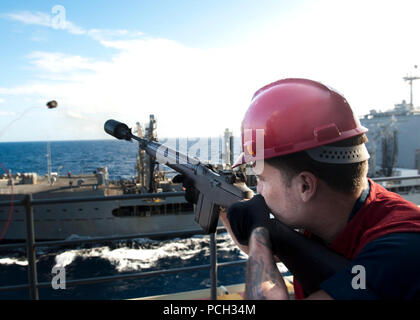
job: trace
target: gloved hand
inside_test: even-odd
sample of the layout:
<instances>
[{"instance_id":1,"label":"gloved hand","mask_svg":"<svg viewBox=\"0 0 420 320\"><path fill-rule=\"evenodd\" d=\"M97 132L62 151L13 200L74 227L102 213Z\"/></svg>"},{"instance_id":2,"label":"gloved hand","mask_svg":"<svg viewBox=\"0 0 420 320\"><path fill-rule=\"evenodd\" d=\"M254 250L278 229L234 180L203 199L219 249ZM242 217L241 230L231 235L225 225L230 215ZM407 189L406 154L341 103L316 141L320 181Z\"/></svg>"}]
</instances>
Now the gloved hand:
<instances>
[{"instance_id":1,"label":"gloved hand","mask_svg":"<svg viewBox=\"0 0 420 320\"><path fill-rule=\"evenodd\" d=\"M231 228L238 242L243 245L248 245L249 238L253 230L258 227L264 227L270 230L270 211L264 199L261 195L255 195L252 199L235 203L228 208L227 215Z\"/></svg>"},{"instance_id":2,"label":"gloved hand","mask_svg":"<svg viewBox=\"0 0 420 320\"><path fill-rule=\"evenodd\" d=\"M185 188L185 197L186 201L193 204L197 204L198 199L199 195L199 191L194 187L194 181L185 176L181 174L177 174L172 180L173 183L182 183L184 188Z\"/></svg>"}]
</instances>

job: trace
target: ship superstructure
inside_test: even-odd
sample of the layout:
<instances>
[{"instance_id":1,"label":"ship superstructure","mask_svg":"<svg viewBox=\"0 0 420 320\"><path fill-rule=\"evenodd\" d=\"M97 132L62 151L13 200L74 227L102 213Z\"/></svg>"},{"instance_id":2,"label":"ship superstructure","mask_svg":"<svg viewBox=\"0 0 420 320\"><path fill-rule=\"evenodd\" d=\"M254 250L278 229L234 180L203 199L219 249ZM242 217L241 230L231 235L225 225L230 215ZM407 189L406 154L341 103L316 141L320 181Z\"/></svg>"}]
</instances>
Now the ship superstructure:
<instances>
[{"instance_id":1,"label":"ship superstructure","mask_svg":"<svg viewBox=\"0 0 420 320\"><path fill-rule=\"evenodd\" d=\"M367 146L371 156L369 163L369 176L391 176L396 174L395 168L420 169L420 108L414 107L413 96L413 81L420 79L420 77L414 76L407 76L402 78L409 83L410 89L410 101L403 100L400 104L395 104L392 110L381 112L374 110L360 119L362 125L369 129L367 135L369 140Z\"/></svg>"}]
</instances>

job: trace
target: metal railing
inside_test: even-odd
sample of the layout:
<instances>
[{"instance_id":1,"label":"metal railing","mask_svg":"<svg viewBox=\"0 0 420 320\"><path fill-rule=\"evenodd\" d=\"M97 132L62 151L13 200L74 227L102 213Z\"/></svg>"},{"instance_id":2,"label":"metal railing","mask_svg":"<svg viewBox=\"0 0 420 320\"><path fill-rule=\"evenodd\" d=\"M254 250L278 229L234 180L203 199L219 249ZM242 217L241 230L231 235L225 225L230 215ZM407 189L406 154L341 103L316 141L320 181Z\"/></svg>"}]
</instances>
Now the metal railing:
<instances>
[{"instance_id":1,"label":"metal railing","mask_svg":"<svg viewBox=\"0 0 420 320\"><path fill-rule=\"evenodd\" d=\"M7 249L26 248L26 252L28 265L28 284L17 285L0 287L0 292L4 291L15 290L29 289L29 293L30 299L39 300L39 295L38 288L52 287L50 282L38 282L38 278L36 260L36 247L48 247L92 243L97 243L108 241L126 240L139 238L162 237L171 238L203 234L202 230L198 229L192 229L172 232L146 233L118 236L98 237L83 239L35 242L34 218L33 207L39 205L44 205L62 203L105 201L126 200L150 198L158 198L184 196L185 192L163 192L161 193L134 194L111 196L104 196L51 199L33 199L32 194L27 194L23 200L7 201L0 201L0 207L15 206L25 206L26 242L0 245L0 249ZM245 264L247 260L241 260L219 263L217 261L216 234L210 234L210 264L143 272L124 274L120 275L88 278L66 281L66 286L70 286L99 283L134 278L140 278L158 275L202 270L209 269L211 286L210 291L210 296L212 300L217 300L217 270L219 267L236 266ZM218 227L216 232L225 230L225 227Z\"/></svg>"}]
</instances>

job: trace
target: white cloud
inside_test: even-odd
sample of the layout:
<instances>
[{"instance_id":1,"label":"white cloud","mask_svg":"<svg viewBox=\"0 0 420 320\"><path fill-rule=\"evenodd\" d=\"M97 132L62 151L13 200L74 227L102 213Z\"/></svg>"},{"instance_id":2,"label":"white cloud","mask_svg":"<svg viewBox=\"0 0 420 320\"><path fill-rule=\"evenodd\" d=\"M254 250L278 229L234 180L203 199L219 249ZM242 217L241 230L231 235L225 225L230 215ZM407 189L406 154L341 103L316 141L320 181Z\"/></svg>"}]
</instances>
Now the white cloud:
<instances>
[{"instance_id":1,"label":"white cloud","mask_svg":"<svg viewBox=\"0 0 420 320\"><path fill-rule=\"evenodd\" d=\"M58 30L62 29L73 35L85 35L90 37L95 40L99 41L109 39L113 39L118 38L123 36L129 38L138 37L144 35L142 32L134 31L130 31L123 29L111 30L113 29L99 29L95 28L91 29L86 29L78 25L71 21L66 18L64 24L59 28L55 25L54 16L43 12L37 12L23 11L21 12L9 13L2 15L10 19L21 22L27 25L34 25L43 26L51 28ZM35 41L39 41L39 37L34 37L36 38L31 38Z\"/></svg>"},{"instance_id":2,"label":"white cloud","mask_svg":"<svg viewBox=\"0 0 420 320\"><path fill-rule=\"evenodd\" d=\"M11 19L14 20L30 25L39 25L44 26L51 27L51 17L50 15L43 12L33 12L23 11L25 12L9 13L4 16L6 16Z\"/></svg>"},{"instance_id":3,"label":"white cloud","mask_svg":"<svg viewBox=\"0 0 420 320\"><path fill-rule=\"evenodd\" d=\"M87 33L88 32L84 29L76 25L70 21L66 20L65 26L64 29L68 31L70 34L79 35L83 35Z\"/></svg>"},{"instance_id":4,"label":"white cloud","mask_svg":"<svg viewBox=\"0 0 420 320\"><path fill-rule=\"evenodd\" d=\"M115 30L107 29L90 29L87 34L95 40L99 41L109 39L125 37L132 37L144 35L140 32L141 33L137 32L134 33L124 29Z\"/></svg>"},{"instance_id":5,"label":"white cloud","mask_svg":"<svg viewBox=\"0 0 420 320\"><path fill-rule=\"evenodd\" d=\"M49 14L42 12L36 12L22 11L24 12L9 13L4 15L10 19L18 21L28 25L36 25L48 27L52 28L56 28L54 25L53 16ZM87 31L81 27L77 26L72 22L66 19L63 29L72 34L79 35L88 33Z\"/></svg>"},{"instance_id":6,"label":"white cloud","mask_svg":"<svg viewBox=\"0 0 420 320\"><path fill-rule=\"evenodd\" d=\"M72 111L66 111L66 115L71 118L76 119L83 119L83 116L82 115Z\"/></svg>"},{"instance_id":7,"label":"white cloud","mask_svg":"<svg viewBox=\"0 0 420 320\"><path fill-rule=\"evenodd\" d=\"M30 63L43 70L54 73L73 72L83 70L95 70L99 67L100 63L98 62L93 62L86 58L80 56L74 55L70 55L57 52L37 52L32 53L27 56L30 60Z\"/></svg>"},{"instance_id":8,"label":"white cloud","mask_svg":"<svg viewBox=\"0 0 420 320\"><path fill-rule=\"evenodd\" d=\"M35 95L43 92L47 92L55 86L50 84L32 83L34 84L29 84L17 86L16 87L4 88L0 87L0 94L7 95L18 95L22 96L29 95Z\"/></svg>"},{"instance_id":9,"label":"white cloud","mask_svg":"<svg viewBox=\"0 0 420 320\"><path fill-rule=\"evenodd\" d=\"M1 98L0 99L0 104L5 102L5 100Z\"/></svg>"},{"instance_id":10,"label":"white cloud","mask_svg":"<svg viewBox=\"0 0 420 320\"><path fill-rule=\"evenodd\" d=\"M0 111L0 116L3 117L11 117L16 115L16 113L7 111Z\"/></svg>"},{"instance_id":11,"label":"white cloud","mask_svg":"<svg viewBox=\"0 0 420 320\"><path fill-rule=\"evenodd\" d=\"M203 50L185 47L178 43L164 39L150 39L125 41L104 42L108 47L119 48L121 53L110 61L100 63L79 57L53 53L35 53L31 55L33 63L43 70L53 74L81 70L93 70L93 73L81 75L78 82L31 84L14 88L0 88L0 94L37 94L54 97L61 105L78 114L86 120L84 126L91 126L93 121L100 132L107 117L114 117L128 122L144 121L150 113L156 114L159 122L159 135L164 136L189 136L222 134L225 127L231 127L234 120L237 127L240 116L248 102L255 85L242 85L252 80L242 76L243 81L239 81L237 72L246 73L242 61L237 59L235 51L220 49Z\"/></svg>"}]
</instances>

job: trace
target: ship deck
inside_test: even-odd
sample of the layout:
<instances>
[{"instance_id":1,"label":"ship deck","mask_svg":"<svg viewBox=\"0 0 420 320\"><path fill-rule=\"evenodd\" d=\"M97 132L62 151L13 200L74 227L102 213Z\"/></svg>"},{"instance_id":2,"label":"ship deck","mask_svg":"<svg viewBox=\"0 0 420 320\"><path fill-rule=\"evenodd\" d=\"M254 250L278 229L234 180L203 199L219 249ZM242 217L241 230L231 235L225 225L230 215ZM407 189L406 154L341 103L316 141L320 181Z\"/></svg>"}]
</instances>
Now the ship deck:
<instances>
[{"instance_id":1,"label":"ship deck","mask_svg":"<svg viewBox=\"0 0 420 320\"><path fill-rule=\"evenodd\" d=\"M12 190L8 179L0 179L0 195L9 195L12 193L16 195L27 194L31 193L34 194L39 194L40 197L43 194L50 194L58 192L65 192L86 191L93 190L94 186L97 185L97 178L93 175L82 175L78 176L73 176L71 177L61 176L56 180L50 184L47 177L38 177L36 183L28 184L22 184L18 182L14 182Z\"/></svg>"},{"instance_id":2,"label":"ship deck","mask_svg":"<svg viewBox=\"0 0 420 320\"><path fill-rule=\"evenodd\" d=\"M195 290L170 294L162 295L158 295L146 297L130 299L129 300L183 300L210 300L209 289L202 289L200 290ZM221 286L217 287L217 300L242 300L246 299L245 294L245 283L226 286ZM290 300L294 300L293 276L287 276L283 277L288 291Z\"/></svg>"}]
</instances>

